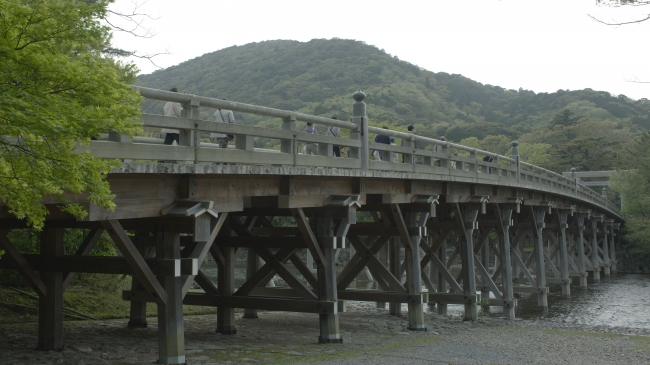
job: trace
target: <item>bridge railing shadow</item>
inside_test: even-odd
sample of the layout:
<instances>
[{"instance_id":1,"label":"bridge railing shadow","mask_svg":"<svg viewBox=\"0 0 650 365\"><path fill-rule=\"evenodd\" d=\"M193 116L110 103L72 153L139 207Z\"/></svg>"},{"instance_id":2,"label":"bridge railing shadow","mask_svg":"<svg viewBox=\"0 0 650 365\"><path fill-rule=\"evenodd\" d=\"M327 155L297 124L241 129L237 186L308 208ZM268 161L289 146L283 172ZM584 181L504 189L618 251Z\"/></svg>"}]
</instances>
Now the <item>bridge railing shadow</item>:
<instances>
[{"instance_id":1,"label":"bridge railing shadow","mask_svg":"<svg viewBox=\"0 0 650 365\"><path fill-rule=\"evenodd\" d=\"M477 183L517 187L562 194L590 202L618 214L617 207L599 194L569 177L520 161L514 141L512 156L506 156L431 138L368 126L362 124L213 98L140 87L135 87L147 99L176 102L183 106L182 116L178 118L144 113L140 119L144 127L176 129L180 131L179 145L164 145L162 138L144 137L130 137L111 132L86 147L78 147L79 151L90 150L96 157L121 159L127 162L157 162L161 161L185 164L205 164L224 163L242 165L259 165L319 168L367 169L371 171L382 172L387 177L402 173L431 174L433 178L449 181L473 181ZM200 119L199 108L227 109L235 112L280 119L282 128L276 129L214 122ZM321 125L336 127L349 131L349 138L338 138L329 136L308 134L297 130L296 122L311 122ZM218 148L217 144L201 141L201 133L217 133L235 136L235 144L226 149ZM382 134L405 141L404 146L375 143L368 140L376 134ZM277 149L255 148L255 138L279 141ZM309 143L317 144L318 155L303 154L300 145ZM334 157L333 146L342 146L348 151L347 158ZM371 151L379 151L383 159L378 161L372 157ZM492 157L492 162L483 161L485 156Z\"/></svg>"}]
</instances>

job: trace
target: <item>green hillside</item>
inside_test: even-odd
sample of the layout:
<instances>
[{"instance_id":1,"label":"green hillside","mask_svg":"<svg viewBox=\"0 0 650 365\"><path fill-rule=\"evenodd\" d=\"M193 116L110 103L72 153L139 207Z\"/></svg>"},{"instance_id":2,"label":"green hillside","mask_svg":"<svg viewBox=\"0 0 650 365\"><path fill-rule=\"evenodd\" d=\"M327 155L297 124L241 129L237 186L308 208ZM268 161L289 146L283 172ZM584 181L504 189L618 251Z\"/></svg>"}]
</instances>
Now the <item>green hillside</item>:
<instances>
[{"instance_id":1,"label":"green hillside","mask_svg":"<svg viewBox=\"0 0 650 365\"><path fill-rule=\"evenodd\" d=\"M235 46L204 55L176 66L139 77L139 83L147 87L167 89L173 86L185 92L329 117L335 115L342 119L350 117L353 92L360 88L367 94L368 114L373 125L388 125L391 129L405 130L407 125L414 124L418 134L432 137L447 136L450 140L507 154L509 140L518 139L522 144L522 155L525 159L556 170L565 170L573 166L581 170L593 170L619 167L615 152L636 135L650 127L650 102L644 99L635 101L623 95L615 96L603 91L584 90L572 91L559 90L554 93L535 93L524 89L514 90L479 83L462 76L431 72L392 56L377 48L358 41L337 39L317 39L307 42L279 40ZM252 116L235 114L239 123L269 125L277 123ZM162 107L154 102L144 106L148 112L160 113Z\"/></svg>"}]
</instances>

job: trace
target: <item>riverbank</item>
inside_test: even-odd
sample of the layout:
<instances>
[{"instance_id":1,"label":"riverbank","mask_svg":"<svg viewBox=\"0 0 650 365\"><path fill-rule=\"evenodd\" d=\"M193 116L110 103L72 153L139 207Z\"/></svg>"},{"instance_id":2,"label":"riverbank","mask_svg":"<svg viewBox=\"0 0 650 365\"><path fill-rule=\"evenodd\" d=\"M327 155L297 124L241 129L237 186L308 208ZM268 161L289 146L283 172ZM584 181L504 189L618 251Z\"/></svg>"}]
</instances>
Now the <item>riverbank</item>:
<instances>
[{"instance_id":1,"label":"riverbank","mask_svg":"<svg viewBox=\"0 0 650 365\"><path fill-rule=\"evenodd\" d=\"M618 334L582 325L537 319L509 321L502 318L485 316L475 323L463 322L459 317L425 314L428 332L413 332L406 329L406 318L389 316L386 310L376 309L373 303L352 302L347 313L340 313L340 328L345 343L333 345L317 345L318 317L312 314L277 312L260 312L259 319L243 319L240 312L236 314L237 335L227 336L214 333L215 315L198 315L185 317L185 339L188 364L243 364L266 363L281 364L300 363L347 364L531 364L650 364L650 337L636 334ZM34 350L37 339L37 323L17 323L0 325L0 349L3 364L85 364L151 364L157 360L156 318L149 318L150 327L145 329L126 329L126 319L65 322L64 341L66 348L63 352L42 352Z\"/></svg>"}]
</instances>

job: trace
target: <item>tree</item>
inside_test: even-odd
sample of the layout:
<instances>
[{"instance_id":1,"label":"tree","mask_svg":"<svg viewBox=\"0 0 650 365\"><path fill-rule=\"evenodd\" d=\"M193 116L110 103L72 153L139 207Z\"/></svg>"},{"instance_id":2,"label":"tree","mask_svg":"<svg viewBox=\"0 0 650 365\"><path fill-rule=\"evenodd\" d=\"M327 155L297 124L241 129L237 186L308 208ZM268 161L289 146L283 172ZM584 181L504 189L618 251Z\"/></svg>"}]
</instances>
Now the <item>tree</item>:
<instances>
[{"instance_id":1,"label":"tree","mask_svg":"<svg viewBox=\"0 0 650 365\"><path fill-rule=\"evenodd\" d=\"M574 118L575 113L568 109L563 109L562 111L556 114L553 118L551 122L551 127L559 126L563 126L565 127L569 126L573 124L577 121L577 118Z\"/></svg>"},{"instance_id":2,"label":"tree","mask_svg":"<svg viewBox=\"0 0 650 365\"><path fill-rule=\"evenodd\" d=\"M626 219L626 226L628 231L626 235L626 240L633 245L650 248L650 134L647 132L640 137L636 139L632 146L625 150L626 159L629 163L629 170L619 171L619 176L615 175L612 177L614 181L612 188L622 196L624 205L622 209L622 213Z\"/></svg>"},{"instance_id":3,"label":"tree","mask_svg":"<svg viewBox=\"0 0 650 365\"><path fill-rule=\"evenodd\" d=\"M105 180L106 175L118 162L99 159L87 153L75 153L78 144L88 144L91 138L109 130L130 134L137 132L140 128L135 122L139 115L140 95L129 86L135 79L136 67L103 56L101 51L110 46L110 28L99 23L107 14L108 0L3 0L0 4L0 134L0 143L0 196L12 214L37 228L42 227L47 211L43 200L47 195L61 202L60 209L82 218L86 213L81 205L72 203L68 195L86 193L88 202L110 209L114 207L109 185Z\"/></svg>"},{"instance_id":4,"label":"tree","mask_svg":"<svg viewBox=\"0 0 650 365\"><path fill-rule=\"evenodd\" d=\"M563 171L568 171L572 166L579 171L590 171L611 170L620 165L616 151L620 145L619 141L609 141L601 137L581 137L553 147L550 152L551 158L548 164L550 169L558 172Z\"/></svg>"}]
</instances>

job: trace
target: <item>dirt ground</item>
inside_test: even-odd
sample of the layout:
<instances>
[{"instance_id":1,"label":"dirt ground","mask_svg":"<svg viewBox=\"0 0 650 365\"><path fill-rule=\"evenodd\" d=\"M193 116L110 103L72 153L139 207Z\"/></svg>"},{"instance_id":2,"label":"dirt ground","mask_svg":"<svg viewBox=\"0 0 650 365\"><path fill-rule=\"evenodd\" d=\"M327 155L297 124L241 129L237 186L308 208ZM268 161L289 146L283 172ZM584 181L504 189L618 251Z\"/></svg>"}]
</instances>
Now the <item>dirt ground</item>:
<instances>
[{"instance_id":1,"label":"dirt ground","mask_svg":"<svg viewBox=\"0 0 650 365\"><path fill-rule=\"evenodd\" d=\"M192 365L274 363L385 364L520 364L533 363L650 364L650 338L595 332L585 332L548 329L542 321L508 321L502 318L482 317L479 322L469 323L457 318L426 314L427 332L408 332L406 318L389 316L387 311L374 308L374 303L352 303L347 312L340 314L340 326L344 344L317 345L318 329L318 315L282 312L259 312L259 319L243 319L240 311L236 316L237 334L229 336L215 333L216 319L214 315L189 316L185 318L185 340L187 363ZM125 320L79 321L65 322L64 329L65 350L61 352L46 352L34 350L37 342L37 323L17 323L0 325L0 364L65 364L80 365L103 364L153 364L158 360L156 318L151 318L147 329L127 329Z\"/></svg>"}]
</instances>

